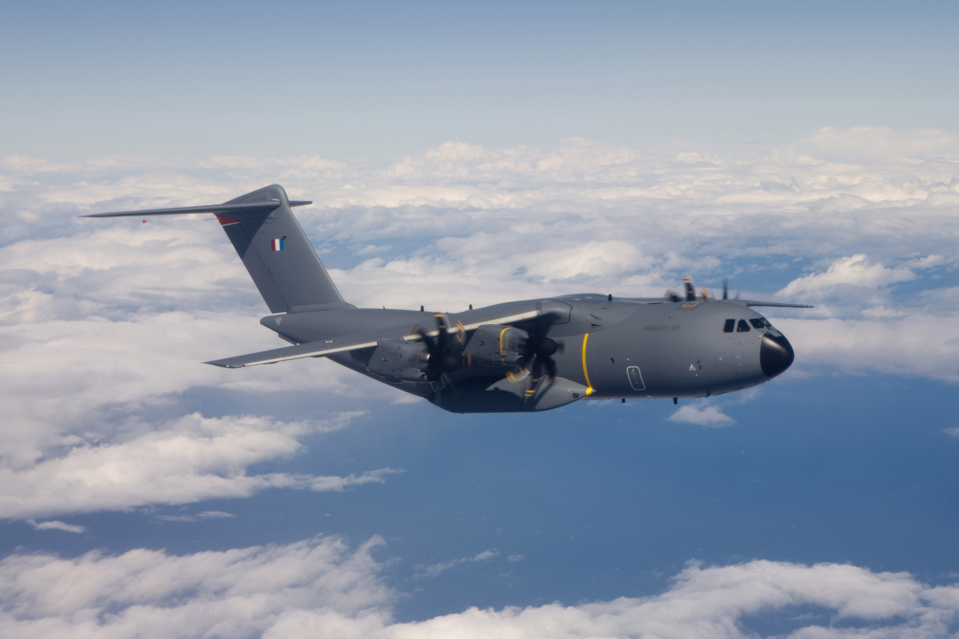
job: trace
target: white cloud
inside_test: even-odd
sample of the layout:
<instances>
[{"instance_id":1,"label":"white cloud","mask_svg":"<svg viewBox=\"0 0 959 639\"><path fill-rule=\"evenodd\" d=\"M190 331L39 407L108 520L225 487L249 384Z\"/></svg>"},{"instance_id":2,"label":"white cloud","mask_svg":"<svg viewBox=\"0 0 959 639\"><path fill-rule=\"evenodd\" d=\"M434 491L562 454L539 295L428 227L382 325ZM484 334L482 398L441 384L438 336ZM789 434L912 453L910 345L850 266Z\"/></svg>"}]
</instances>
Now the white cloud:
<instances>
[{"instance_id":1,"label":"white cloud","mask_svg":"<svg viewBox=\"0 0 959 639\"><path fill-rule=\"evenodd\" d=\"M621 276L639 268L652 266L643 257L637 247L627 242L611 240L607 241L592 241L573 245L559 256L551 250L544 255L535 253L523 256L528 272L547 280L554 279L570 279L580 275Z\"/></svg>"},{"instance_id":2,"label":"white cloud","mask_svg":"<svg viewBox=\"0 0 959 639\"><path fill-rule=\"evenodd\" d=\"M873 263L863 253L839 259L832 263L825 272L815 273L801 277L791 282L777 294L783 298L816 300L831 295L842 295L858 289L874 289L895 283L915 280L916 274L906 266L888 268L879 263Z\"/></svg>"},{"instance_id":3,"label":"white cloud","mask_svg":"<svg viewBox=\"0 0 959 639\"><path fill-rule=\"evenodd\" d=\"M949 319L959 310L953 245L959 196L955 136L947 132L827 128L786 148L718 149L680 143L642 150L578 139L546 147L487 148L455 142L392 163L336 162L319 157L178 159L108 158L58 166L39 158L9 158L0 164L0 206L13 212L0 232L0 387L4 387L5 433L0 445L0 471L19 478L7 499L29 498L35 506L9 506L26 517L60 501L42 496L41 475L59 478L74 465L94 473L89 485L99 487L84 509L203 498L220 481L228 494L250 494L269 485L332 486L353 480L230 475L200 465L186 473L198 486L175 493L148 489L141 498L99 482L97 469L116 451L136 453L174 437L169 418L149 420L133 434L119 413L146 415L148 406L176 405L180 393L208 387L252 396L284 390L319 390L332 411L356 407L355 397L383 398L382 406L409 398L325 361L308 361L229 372L200 365L205 360L282 345L256 321L266 310L217 223L206 220L77 220L81 212L219 202L271 182L284 182L292 197L318 201L297 213L347 298L361 305L456 310L500 301L590 290L624 296L660 295L686 275L715 289L724 274L739 268L764 270L765 281L793 278L779 293L820 306L812 312L770 312L797 349L796 372L818 367L849 372L883 371L959 382L959 334ZM715 405L685 404L673 419L715 426L731 420ZM270 420L264 436L298 441L279 420ZM197 452L209 447L201 429L179 433ZM916 289L908 303L896 298L896 289ZM748 269L731 283L750 284Z\"/></svg>"},{"instance_id":4,"label":"white cloud","mask_svg":"<svg viewBox=\"0 0 959 639\"><path fill-rule=\"evenodd\" d=\"M127 507L152 503L182 503L218 493L239 496L273 486L334 490L383 477L369 474L341 477L244 476L243 465L285 454L270 444L298 447L298 436L344 426L347 421L331 413L329 419L304 429L270 419L252 426L268 443L251 457L230 459L245 445L238 429L211 439L199 428L186 427L189 417L174 423L142 416L144 423L113 415L149 415L148 406L169 405L174 394L206 385L245 393L323 387L333 398L352 395L363 386L339 382L348 372L326 362L311 362L310 375L302 374L303 366L272 368L239 375L200 364L205 359L279 346L279 341L256 323L260 313L244 306L244 298L260 303L249 279L216 224L161 225L105 224L97 232L88 229L99 222L87 219L73 235L19 241L0 249L0 344L5 365L0 371L0 384L4 389L5 433L0 445L0 472L7 480L0 491L0 516L13 517ZM168 473L153 466L150 449L157 447L178 470L166 488L152 484L147 476L133 473L128 461L140 458L162 478ZM172 449L180 445L198 456L178 459ZM218 441L228 446L209 455L199 454ZM122 471L122 482L104 481L114 469ZM235 418L233 425L246 424L245 418Z\"/></svg>"},{"instance_id":5,"label":"white cloud","mask_svg":"<svg viewBox=\"0 0 959 639\"><path fill-rule=\"evenodd\" d=\"M55 520L40 522L36 522L33 518L26 521L37 530L57 530L79 534L85 533L86 529L84 526L67 524L67 523Z\"/></svg>"},{"instance_id":6,"label":"white cloud","mask_svg":"<svg viewBox=\"0 0 959 639\"><path fill-rule=\"evenodd\" d=\"M815 161L873 164L883 162L911 162L940 158L956 158L959 154L959 137L946 131L926 129L903 132L896 132L885 126L858 126L842 129L826 126L807 137L788 146L780 152L781 156L798 161L802 158Z\"/></svg>"},{"instance_id":7,"label":"white cloud","mask_svg":"<svg viewBox=\"0 0 959 639\"><path fill-rule=\"evenodd\" d=\"M756 636L750 627L755 616L773 617L795 637L908 636L920 638L946 637L959 617L959 588L955 585L928 586L906 573L875 572L852 565L826 564L806 565L758 560L727 566L688 565L664 592L646 597L567 605L559 603L497 610L476 608L416 622L393 623L392 604L400 595L384 586L371 553L383 543L376 537L352 552L340 538L320 537L287 545L263 546L183 555L140 549L113 556L92 552L70 560L47 554L13 554L0 561L0 635L38 638L81 635L93 638L222 636L403 638L515 636L520 637L655 637L683 639L726 637L734 639ZM810 613L798 617L793 612L799 606Z\"/></svg>"},{"instance_id":8,"label":"white cloud","mask_svg":"<svg viewBox=\"0 0 959 639\"><path fill-rule=\"evenodd\" d=\"M385 479L388 469L338 476L273 474L247 475L248 465L295 454L303 437L347 425L348 415L307 424L248 417L208 419L195 415L170 422L141 416L142 422L112 415L114 406L126 406L116 414L149 415L145 407L166 403L173 394L207 384L246 393L322 387L333 396L347 396L363 386L340 384L346 371L325 362L313 362L308 376L299 365L238 375L200 364L204 359L278 346L277 339L257 325L258 314L236 301L238 287L255 300L251 283L216 224L155 225L107 224L93 232L85 220L80 231L68 236L19 241L0 249L0 347L6 364L0 372L0 383L4 388L5 432L0 448L0 517L14 518L197 501L214 497L243 497L271 487L333 491Z\"/></svg>"},{"instance_id":9,"label":"white cloud","mask_svg":"<svg viewBox=\"0 0 959 639\"><path fill-rule=\"evenodd\" d=\"M876 371L890 374L917 376L959 384L959 323L928 314L916 314L888 320L828 319L782 319L775 322L788 337L796 352L796 366L803 369L822 367L832 368L847 373L863 374Z\"/></svg>"},{"instance_id":10,"label":"white cloud","mask_svg":"<svg viewBox=\"0 0 959 639\"><path fill-rule=\"evenodd\" d=\"M207 519L213 519L232 518L236 515L221 511L203 511L195 514L167 515L156 515L155 518L160 521L169 522L194 522Z\"/></svg>"},{"instance_id":11,"label":"white cloud","mask_svg":"<svg viewBox=\"0 0 959 639\"><path fill-rule=\"evenodd\" d=\"M709 427L720 427L732 425L736 421L724 413L718 406L705 400L697 400L692 403L686 403L679 407L668 419L673 422L682 423L689 423Z\"/></svg>"},{"instance_id":12,"label":"white cloud","mask_svg":"<svg viewBox=\"0 0 959 639\"><path fill-rule=\"evenodd\" d=\"M245 497L270 488L307 489L317 491L341 491L353 486L385 481L385 476L396 471L387 468L341 477L281 473L247 474L247 468L260 462L291 456L300 448L300 437L341 427L334 423L287 423L255 417L213 419L194 414L166 424L144 428L132 423L130 430L137 434L126 439L97 443L83 442L70 447L63 455L46 458L22 468L0 467L0 518L36 517L51 514L123 509L152 504L183 504L215 498Z\"/></svg>"},{"instance_id":13,"label":"white cloud","mask_svg":"<svg viewBox=\"0 0 959 639\"><path fill-rule=\"evenodd\" d=\"M394 595L380 582L371 552L383 542L376 537L352 552L341 539L324 537L281 546L261 546L180 556L140 548L114 557L94 552L69 560L50 555L13 554L0 561L0 635L8 637L138 637L255 636L288 622L288 618L304 611L333 623L337 620L353 634L367 623L379 628L389 621L389 605ZM324 636L337 636L329 630Z\"/></svg>"},{"instance_id":14,"label":"white cloud","mask_svg":"<svg viewBox=\"0 0 959 639\"><path fill-rule=\"evenodd\" d=\"M742 565L704 568L694 564L677 576L671 589L660 595L641 599L621 598L613 601L569 606L554 604L539 607L509 608L499 611L474 609L421 622L389 627L382 637L472 637L495 636L551 637L652 637L684 639L727 637L734 638L757 636L749 630L750 618L759 614L776 616L795 627L791 637L857 637L856 625L862 626L863 636L885 636L944 637L959 611L959 588L952 586L932 588L919 583L904 573L875 573L850 565L822 564L811 566L763 561L753 561ZM792 617L786 611L798 606L813 606L823 611L821 623Z\"/></svg>"},{"instance_id":15,"label":"white cloud","mask_svg":"<svg viewBox=\"0 0 959 639\"><path fill-rule=\"evenodd\" d=\"M435 577L449 570L465 564L472 563L486 562L500 555L498 550L492 549L481 552L474 556L463 557L446 562L439 563L427 566L422 571L422 576Z\"/></svg>"}]
</instances>

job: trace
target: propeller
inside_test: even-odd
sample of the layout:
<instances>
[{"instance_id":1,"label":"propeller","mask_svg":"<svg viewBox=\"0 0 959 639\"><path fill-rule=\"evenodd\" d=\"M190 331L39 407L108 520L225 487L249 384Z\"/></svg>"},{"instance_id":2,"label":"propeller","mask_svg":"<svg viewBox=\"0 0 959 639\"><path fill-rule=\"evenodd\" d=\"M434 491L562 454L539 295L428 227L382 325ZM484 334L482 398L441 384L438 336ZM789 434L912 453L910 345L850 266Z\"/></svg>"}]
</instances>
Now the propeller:
<instances>
[{"instance_id":1,"label":"propeller","mask_svg":"<svg viewBox=\"0 0 959 639\"><path fill-rule=\"evenodd\" d=\"M687 277L683 278L684 292L684 296L682 297L671 290L667 290L665 294L665 298L675 303L685 300L686 301L696 301L696 295L695 288L691 279ZM701 289L703 299L706 299L708 296L705 289Z\"/></svg>"},{"instance_id":2,"label":"propeller","mask_svg":"<svg viewBox=\"0 0 959 639\"><path fill-rule=\"evenodd\" d=\"M440 313L436 313L437 335L433 338L419 326L414 326L412 332L420 336L426 346L428 354L426 377L427 381L434 382L440 381L445 374L451 373L468 363L463 355L464 337L464 331L461 323L457 322L457 329L455 333L451 333L448 329L446 317Z\"/></svg>"},{"instance_id":3,"label":"propeller","mask_svg":"<svg viewBox=\"0 0 959 639\"><path fill-rule=\"evenodd\" d=\"M694 285L690 278L687 277L683 279L684 289L684 295L682 297L671 290L667 290L665 294L665 298L675 303L682 301L692 302L697 299ZM729 300L728 278L723 278L722 299ZM704 287L700 289L700 299L705 300L709 299L709 293Z\"/></svg>"},{"instance_id":4,"label":"propeller","mask_svg":"<svg viewBox=\"0 0 959 639\"><path fill-rule=\"evenodd\" d=\"M723 294L722 299L725 300L729 299L728 292L728 278L724 277L723 280ZM735 297L736 301L740 299L740 293L738 290Z\"/></svg>"},{"instance_id":5,"label":"propeller","mask_svg":"<svg viewBox=\"0 0 959 639\"><path fill-rule=\"evenodd\" d=\"M511 381L516 381L529 377L529 384L527 389L524 393L527 398L531 398L538 394L543 385L551 386L555 379L557 368L556 363L552 356L558 352L563 352L564 342L545 336L552 322L548 313L539 316L525 344L525 353L518 370L507 374L507 378Z\"/></svg>"}]
</instances>

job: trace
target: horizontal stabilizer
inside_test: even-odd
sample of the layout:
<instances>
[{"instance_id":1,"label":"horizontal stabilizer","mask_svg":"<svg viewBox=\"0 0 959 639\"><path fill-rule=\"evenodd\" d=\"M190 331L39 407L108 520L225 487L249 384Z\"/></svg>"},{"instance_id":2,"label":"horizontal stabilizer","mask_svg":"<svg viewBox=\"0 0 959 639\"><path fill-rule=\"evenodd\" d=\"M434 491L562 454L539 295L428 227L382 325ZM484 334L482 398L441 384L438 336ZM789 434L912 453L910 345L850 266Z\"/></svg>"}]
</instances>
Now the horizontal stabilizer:
<instances>
[{"instance_id":1,"label":"horizontal stabilizer","mask_svg":"<svg viewBox=\"0 0 959 639\"><path fill-rule=\"evenodd\" d=\"M233 217L241 217L245 215L262 216L276 209L282 204L278 201L231 204L226 204L186 207L169 208L129 211L125 211L90 214L81 217L102 218L115 217L194 214L211 213L215 215L222 214L228 214ZM312 203L308 201L292 201L289 206L300 206Z\"/></svg>"},{"instance_id":2,"label":"horizontal stabilizer","mask_svg":"<svg viewBox=\"0 0 959 639\"><path fill-rule=\"evenodd\" d=\"M326 340L307 343L211 361L205 363L226 368L239 368L256 365L277 363L278 362L309 357L319 357L364 348L377 346L377 340L365 338L355 339L346 338L341 340Z\"/></svg>"},{"instance_id":3,"label":"horizontal stabilizer","mask_svg":"<svg viewBox=\"0 0 959 639\"><path fill-rule=\"evenodd\" d=\"M270 311L274 313L286 312L295 307L322 306L351 307L342 298L292 212L291 207L308 205L312 202L298 200L290 201L284 189L278 185L271 185L220 204L183 207L97 213L84 216L91 218L135 217L200 214L212 214L219 222L247 269Z\"/></svg>"}]
</instances>

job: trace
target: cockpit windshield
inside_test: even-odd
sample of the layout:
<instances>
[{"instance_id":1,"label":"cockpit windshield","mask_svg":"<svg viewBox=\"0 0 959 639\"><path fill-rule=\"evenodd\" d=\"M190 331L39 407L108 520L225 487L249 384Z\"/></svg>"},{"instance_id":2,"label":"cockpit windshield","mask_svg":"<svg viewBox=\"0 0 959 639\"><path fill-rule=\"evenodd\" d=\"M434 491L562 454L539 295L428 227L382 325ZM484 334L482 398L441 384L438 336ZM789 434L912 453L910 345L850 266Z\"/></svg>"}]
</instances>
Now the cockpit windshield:
<instances>
[{"instance_id":1,"label":"cockpit windshield","mask_svg":"<svg viewBox=\"0 0 959 639\"><path fill-rule=\"evenodd\" d=\"M750 324L753 329L759 330L768 329L773 329L773 326L765 318L759 317L757 318L750 318L748 321L744 319L726 319L723 326L723 332L727 333L738 332L750 332Z\"/></svg>"}]
</instances>

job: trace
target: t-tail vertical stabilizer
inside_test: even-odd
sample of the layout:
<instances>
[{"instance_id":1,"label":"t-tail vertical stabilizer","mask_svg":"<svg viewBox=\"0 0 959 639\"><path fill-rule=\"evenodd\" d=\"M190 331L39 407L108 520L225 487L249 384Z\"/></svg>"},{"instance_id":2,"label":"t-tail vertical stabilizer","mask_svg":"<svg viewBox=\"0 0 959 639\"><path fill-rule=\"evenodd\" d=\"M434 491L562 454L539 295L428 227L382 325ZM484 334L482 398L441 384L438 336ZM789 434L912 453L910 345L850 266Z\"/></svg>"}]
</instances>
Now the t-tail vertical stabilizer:
<instances>
[{"instance_id":1,"label":"t-tail vertical stabilizer","mask_svg":"<svg viewBox=\"0 0 959 639\"><path fill-rule=\"evenodd\" d=\"M318 310L353 307L344 301L302 229L292 213L291 207L311 204L306 201L289 201L285 191L280 185L271 185L236 198L220 205L103 213L86 216L96 217L167 215L201 213L213 213L224 229L272 313L282 313L294 310Z\"/></svg>"},{"instance_id":2,"label":"t-tail vertical stabilizer","mask_svg":"<svg viewBox=\"0 0 959 639\"><path fill-rule=\"evenodd\" d=\"M277 207L264 216L217 214L218 219L234 246L272 313L287 312L294 308L347 306L343 300L302 229L292 213L291 207L309 202L290 202L284 189L278 185L271 185L232 200L225 204L279 203Z\"/></svg>"}]
</instances>

